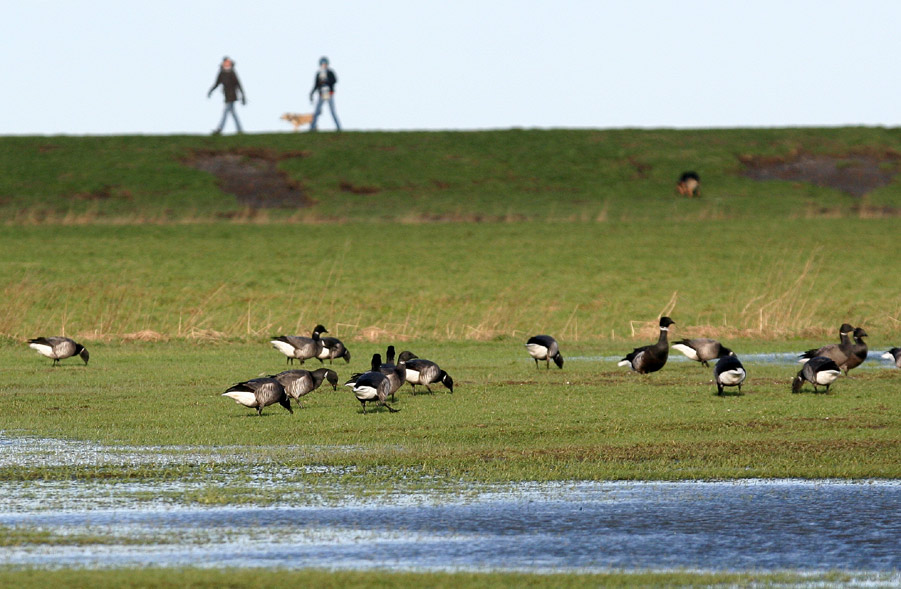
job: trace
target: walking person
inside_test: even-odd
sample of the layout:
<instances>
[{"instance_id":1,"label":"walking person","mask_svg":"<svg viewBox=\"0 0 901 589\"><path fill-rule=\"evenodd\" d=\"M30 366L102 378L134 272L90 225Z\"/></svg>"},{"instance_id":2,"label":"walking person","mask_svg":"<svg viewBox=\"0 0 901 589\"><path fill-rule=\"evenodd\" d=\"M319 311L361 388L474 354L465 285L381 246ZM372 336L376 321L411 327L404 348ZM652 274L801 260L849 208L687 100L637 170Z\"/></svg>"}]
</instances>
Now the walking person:
<instances>
[{"instance_id":1,"label":"walking person","mask_svg":"<svg viewBox=\"0 0 901 589\"><path fill-rule=\"evenodd\" d=\"M311 132L317 130L317 124L322 108L324 102L328 104L330 110L338 132L341 130L340 124L336 114L334 102L334 87L337 81L336 75L333 70L329 68L329 61L327 57L322 57L319 61L319 69L314 78L314 85L310 95L310 102L313 103L313 96L318 90L319 96L315 109L310 129Z\"/></svg>"},{"instance_id":2,"label":"walking person","mask_svg":"<svg viewBox=\"0 0 901 589\"><path fill-rule=\"evenodd\" d=\"M212 135L220 135L223 129L228 115L231 114L236 126L238 133L243 133L242 128L238 118L234 107L238 97L238 92L240 91L242 105L246 105L246 95L234 69L235 62L228 57L224 57L217 77L214 84L208 93L208 99L218 86L222 86L225 99L225 105L221 120L217 128L213 130Z\"/></svg>"}]
</instances>

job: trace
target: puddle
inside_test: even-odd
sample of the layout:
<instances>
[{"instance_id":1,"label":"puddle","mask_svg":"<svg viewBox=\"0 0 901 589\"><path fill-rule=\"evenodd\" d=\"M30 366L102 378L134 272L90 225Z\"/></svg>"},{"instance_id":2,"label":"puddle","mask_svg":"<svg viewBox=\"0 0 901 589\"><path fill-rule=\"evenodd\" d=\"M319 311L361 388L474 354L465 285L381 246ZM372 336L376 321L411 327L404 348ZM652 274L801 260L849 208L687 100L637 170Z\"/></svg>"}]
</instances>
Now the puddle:
<instances>
[{"instance_id":1,"label":"puddle","mask_svg":"<svg viewBox=\"0 0 901 589\"><path fill-rule=\"evenodd\" d=\"M0 481L0 525L28 537L29 532L49 533L53 541L0 547L0 565L99 568L145 566L258 567L417 570L589 571L632 570L775 571L790 570L815 573L838 570L867 574L896 574L901 568L901 481L838 481L758 480L726 482L566 482L478 485L442 482L435 491L407 487L403 480L378 497L356 494L341 472L332 472L328 489L312 488L309 474L320 475L324 467L289 468L266 459L251 462L235 448L109 447L97 444L11 437L0 433L0 465L11 466L38 459L42 465L133 464L146 460L175 465L220 463L201 477L172 481ZM274 504L262 505L251 497L248 504L204 507L188 497L237 485L253 489L257 498L278 491ZM339 447L315 452L351 450Z\"/></svg>"},{"instance_id":2,"label":"puddle","mask_svg":"<svg viewBox=\"0 0 901 589\"><path fill-rule=\"evenodd\" d=\"M417 501L353 501L341 506L306 506L287 502L276 507L189 507L30 511L18 512L7 503L0 511L0 525L45 531L60 535L84 534L132 539L128 544L107 543L79 546L31 545L0 548L0 565L102 568L132 566L276 567L341 569L579 571L698 569L708 571L782 571L824 572L830 570L885 574L901 569L901 484L895 482L779 481L739 482L639 483L550 483L486 489L465 500L429 502L428 492ZM0 485L4 498L12 496ZM147 545L132 543L145 538Z\"/></svg>"},{"instance_id":3,"label":"puddle","mask_svg":"<svg viewBox=\"0 0 901 589\"><path fill-rule=\"evenodd\" d=\"M800 355L803 351L786 353L772 353L742 354L738 356L744 365L762 364L799 366L798 360ZM869 351L865 363L858 367L857 370L875 367L884 367L895 368L893 361L882 358L883 351ZM567 356L565 360L570 361L612 362L617 364L624 356ZM697 363L677 351L670 351L668 362L682 363L687 362ZM715 364L715 361L710 361L711 367Z\"/></svg>"}]
</instances>

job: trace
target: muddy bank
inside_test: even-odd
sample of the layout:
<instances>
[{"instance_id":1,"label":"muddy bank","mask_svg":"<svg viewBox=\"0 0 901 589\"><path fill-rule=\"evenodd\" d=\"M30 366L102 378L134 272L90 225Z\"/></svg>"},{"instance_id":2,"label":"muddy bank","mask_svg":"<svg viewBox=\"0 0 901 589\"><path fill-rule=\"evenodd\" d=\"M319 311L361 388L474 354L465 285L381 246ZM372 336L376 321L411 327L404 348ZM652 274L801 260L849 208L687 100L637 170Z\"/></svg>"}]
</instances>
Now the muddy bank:
<instances>
[{"instance_id":1,"label":"muddy bank","mask_svg":"<svg viewBox=\"0 0 901 589\"><path fill-rule=\"evenodd\" d=\"M206 150L195 150L183 161L186 165L211 173L217 178L217 183L222 191L234 195L239 204L251 209L274 208L302 208L310 206L315 203L305 192L302 185L282 171L278 169L278 162L289 158L304 157L308 154L302 151L281 153L260 149L235 149L226 151Z\"/></svg>"},{"instance_id":2,"label":"muddy bank","mask_svg":"<svg viewBox=\"0 0 901 589\"><path fill-rule=\"evenodd\" d=\"M899 170L900 155L892 153L835 155L817 155L800 152L787 157L770 157L746 155L738 157L744 166L743 175L756 180L781 180L806 182L819 186L836 189L852 196L859 198L874 190L890 184Z\"/></svg>"}]
</instances>

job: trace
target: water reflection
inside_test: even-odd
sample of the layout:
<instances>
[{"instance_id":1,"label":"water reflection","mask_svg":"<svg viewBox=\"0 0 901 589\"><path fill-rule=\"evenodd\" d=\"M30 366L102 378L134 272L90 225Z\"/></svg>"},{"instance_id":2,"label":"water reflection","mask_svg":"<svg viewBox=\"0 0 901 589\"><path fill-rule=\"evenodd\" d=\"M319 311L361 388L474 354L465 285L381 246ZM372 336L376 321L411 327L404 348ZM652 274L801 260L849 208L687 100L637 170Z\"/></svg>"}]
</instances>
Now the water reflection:
<instances>
[{"instance_id":1,"label":"water reflection","mask_svg":"<svg viewBox=\"0 0 901 589\"><path fill-rule=\"evenodd\" d=\"M901 482L777 481L738 482L638 483L553 483L467 489L467 499L421 492L363 501L349 498L340 505L286 503L275 507L231 507L201 508L185 505L124 504L114 508L90 509L92 490L80 489L82 509L53 510L17 509L14 489L0 484L0 493L13 499L0 509L0 525L49 531L55 534L94 534L112 539L107 546L29 546L0 548L0 564L103 567L116 566L304 567L457 570L591 571L684 568L706 570L768 570L893 572L901 569ZM104 485L96 492L116 495L116 485ZM114 539L147 540L147 545L120 542Z\"/></svg>"}]
</instances>

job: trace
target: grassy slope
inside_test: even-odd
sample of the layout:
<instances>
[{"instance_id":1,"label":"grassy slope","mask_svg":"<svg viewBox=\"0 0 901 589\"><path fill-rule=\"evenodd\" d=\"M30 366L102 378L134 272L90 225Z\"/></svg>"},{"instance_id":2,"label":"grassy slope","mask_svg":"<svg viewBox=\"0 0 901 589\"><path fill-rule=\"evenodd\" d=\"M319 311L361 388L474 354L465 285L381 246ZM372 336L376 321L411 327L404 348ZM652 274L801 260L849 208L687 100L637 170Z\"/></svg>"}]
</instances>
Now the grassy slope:
<instances>
[{"instance_id":1,"label":"grassy slope","mask_svg":"<svg viewBox=\"0 0 901 589\"><path fill-rule=\"evenodd\" d=\"M57 221L72 223L132 220L210 220L241 212L233 199L219 193L211 176L179 163L193 149L261 148L277 153L305 150L307 157L284 160L280 166L300 181L319 205L308 211L273 212L268 217L305 221L378 219L413 222L424 218L555 219L561 220L695 218L786 218L825 210L832 215L848 215L851 200L836 191L788 182L758 183L740 176L740 155L785 156L800 151L841 155L855 152L901 154L901 134L896 130L869 128L833 129L713 130L702 131L506 131L471 133L392 133L286 134L231 137L0 137L0 158L7 173L0 177L0 214L15 223ZM672 198L675 179L686 169L697 169L703 178L705 199L691 202ZM868 196L864 204L901 206L901 188L895 183ZM341 184L379 189L377 194L355 194L341 189ZM100 199L86 197L98 192L109 195Z\"/></svg>"}]
</instances>

